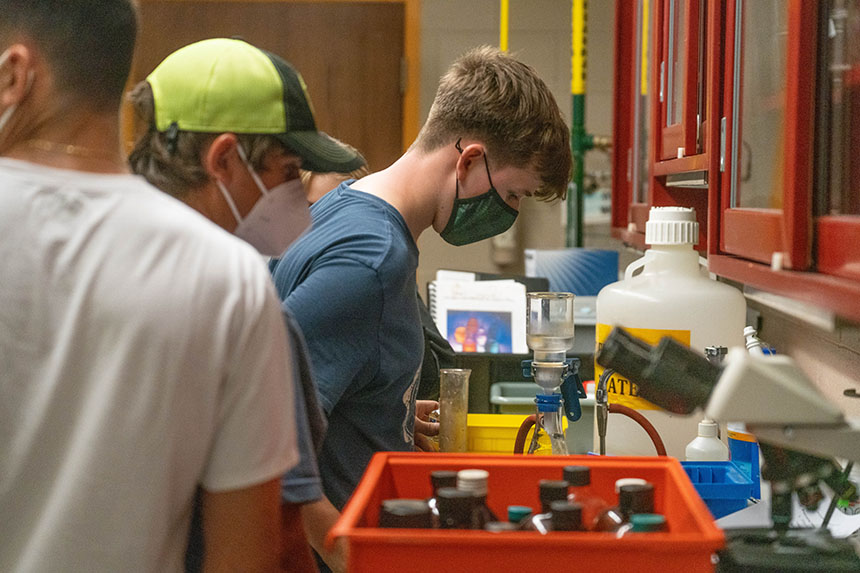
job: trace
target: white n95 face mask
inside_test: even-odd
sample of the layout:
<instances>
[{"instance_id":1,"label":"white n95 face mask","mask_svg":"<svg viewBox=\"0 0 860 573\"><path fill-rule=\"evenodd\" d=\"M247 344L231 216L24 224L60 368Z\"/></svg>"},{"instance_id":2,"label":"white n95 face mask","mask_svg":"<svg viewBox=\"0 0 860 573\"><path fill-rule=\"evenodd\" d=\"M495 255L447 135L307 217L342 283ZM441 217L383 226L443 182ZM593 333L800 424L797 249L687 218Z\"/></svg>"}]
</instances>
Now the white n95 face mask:
<instances>
[{"instance_id":1,"label":"white n95 face mask","mask_svg":"<svg viewBox=\"0 0 860 573\"><path fill-rule=\"evenodd\" d=\"M278 257L310 226L311 219L303 184L298 177L267 190L258 175L248 161L245 153L241 146L237 146L238 153L262 195L245 218L242 218L231 195L224 185L216 178L216 183L219 188L238 223L233 234L253 245L263 256Z\"/></svg>"}]
</instances>

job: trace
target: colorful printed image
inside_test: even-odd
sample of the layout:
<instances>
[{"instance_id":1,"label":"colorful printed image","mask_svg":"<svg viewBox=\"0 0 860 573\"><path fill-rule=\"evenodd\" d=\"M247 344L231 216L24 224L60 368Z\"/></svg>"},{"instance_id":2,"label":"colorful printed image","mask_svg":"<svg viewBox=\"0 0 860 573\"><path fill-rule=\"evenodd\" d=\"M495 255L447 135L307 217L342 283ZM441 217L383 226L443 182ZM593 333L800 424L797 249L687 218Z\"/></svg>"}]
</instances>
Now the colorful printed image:
<instances>
[{"instance_id":1,"label":"colorful printed image","mask_svg":"<svg viewBox=\"0 0 860 573\"><path fill-rule=\"evenodd\" d=\"M449 310L447 316L447 339L456 352L512 353L511 312Z\"/></svg>"}]
</instances>

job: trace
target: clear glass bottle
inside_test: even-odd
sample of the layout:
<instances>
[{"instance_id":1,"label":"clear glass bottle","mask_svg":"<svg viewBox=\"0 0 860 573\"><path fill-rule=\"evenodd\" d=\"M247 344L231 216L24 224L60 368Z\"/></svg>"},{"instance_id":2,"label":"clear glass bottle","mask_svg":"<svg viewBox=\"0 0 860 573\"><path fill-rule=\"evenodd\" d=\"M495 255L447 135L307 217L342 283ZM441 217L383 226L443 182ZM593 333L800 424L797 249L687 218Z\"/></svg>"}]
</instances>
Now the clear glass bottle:
<instances>
[{"instance_id":1,"label":"clear glass bottle","mask_svg":"<svg viewBox=\"0 0 860 573\"><path fill-rule=\"evenodd\" d=\"M460 470L457 474L457 489L467 492L473 495L475 499L472 512L472 529L483 529L486 523L494 521L499 521L498 517L491 511L487 504L487 483L489 474L486 470L476 469Z\"/></svg>"},{"instance_id":2,"label":"clear glass bottle","mask_svg":"<svg viewBox=\"0 0 860 573\"><path fill-rule=\"evenodd\" d=\"M474 496L469 492L455 488L443 487L438 490L436 496L439 512L440 528L445 529L472 529L472 511L474 503Z\"/></svg>"},{"instance_id":3,"label":"clear glass bottle","mask_svg":"<svg viewBox=\"0 0 860 573\"><path fill-rule=\"evenodd\" d=\"M573 503L566 501L553 501L550 506L550 515L551 531L584 531L586 530L583 524L583 506L577 503Z\"/></svg>"},{"instance_id":4,"label":"clear glass bottle","mask_svg":"<svg viewBox=\"0 0 860 573\"><path fill-rule=\"evenodd\" d=\"M590 491L590 468L587 466L581 466L572 465L563 467L563 479L568 482L570 487L568 497L568 502L582 504L582 522L590 528L601 511L609 508L609 503L601 497L594 494Z\"/></svg>"},{"instance_id":5,"label":"clear glass bottle","mask_svg":"<svg viewBox=\"0 0 860 573\"><path fill-rule=\"evenodd\" d=\"M523 522L523 529L537 531L544 534L551 530L551 504L555 501L567 501L568 485L566 481L560 480L548 480L544 479L539 482L539 496L541 504L541 513L533 515Z\"/></svg>"},{"instance_id":6,"label":"clear glass bottle","mask_svg":"<svg viewBox=\"0 0 860 573\"><path fill-rule=\"evenodd\" d=\"M637 484L622 485L619 489L617 506L609 508L600 513L595 522L595 530L600 531L617 532L620 527L629 521L631 515L641 513L654 513L654 489L651 483Z\"/></svg>"},{"instance_id":7,"label":"clear glass bottle","mask_svg":"<svg viewBox=\"0 0 860 573\"><path fill-rule=\"evenodd\" d=\"M424 500L412 499L390 499L383 501L380 511L379 522L379 528L433 528L432 517L429 506Z\"/></svg>"},{"instance_id":8,"label":"clear glass bottle","mask_svg":"<svg viewBox=\"0 0 860 573\"><path fill-rule=\"evenodd\" d=\"M622 537L632 533L663 532L669 530L665 516L661 514L641 513L631 515L629 522L622 525L616 533L616 537Z\"/></svg>"},{"instance_id":9,"label":"clear glass bottle","mask_svg":"<svg viewBox=\"0 0 860 573\"><path fill-rule=\"evenodd\" d=\"M435 527L439 527L439 513L437 497L439 489L446 487L456 488L457 472L446 470L431 471L430 478L433 495L426 502L430 509L432 514Z\"/></svg>"}]
</instances>

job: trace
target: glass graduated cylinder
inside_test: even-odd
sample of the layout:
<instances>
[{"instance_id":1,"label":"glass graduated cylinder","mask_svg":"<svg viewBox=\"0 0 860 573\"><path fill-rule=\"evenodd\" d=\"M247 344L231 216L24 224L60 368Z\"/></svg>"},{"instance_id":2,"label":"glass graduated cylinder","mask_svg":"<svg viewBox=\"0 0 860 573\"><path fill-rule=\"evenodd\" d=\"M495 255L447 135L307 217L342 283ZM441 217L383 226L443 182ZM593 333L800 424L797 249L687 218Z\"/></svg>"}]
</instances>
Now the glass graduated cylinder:
<instances>
[{"instance_id":1,"label":"glass graduated cylinder","mask_svg":"<svg viewBox=\"0 0 860 573\"><path fill-rule=\"evenodd\" d=\"M574 325L573 310L574 294L562 292L534 292L527 294L527 345L534 352L534 361L545 362L564 362L567 350L573 346L574 338Z\"/></svg>"},{"instance_id":2,"label":"glass graduated cylinder","mask_svg":"<svg viewBox=\"0 0 860 573\"><path fill-rule=\"evenodd\" d=\"M440 369L440 420L439 443L441 452L467 452L468 383L471 369Z\"/></svg>"}]
</instances>

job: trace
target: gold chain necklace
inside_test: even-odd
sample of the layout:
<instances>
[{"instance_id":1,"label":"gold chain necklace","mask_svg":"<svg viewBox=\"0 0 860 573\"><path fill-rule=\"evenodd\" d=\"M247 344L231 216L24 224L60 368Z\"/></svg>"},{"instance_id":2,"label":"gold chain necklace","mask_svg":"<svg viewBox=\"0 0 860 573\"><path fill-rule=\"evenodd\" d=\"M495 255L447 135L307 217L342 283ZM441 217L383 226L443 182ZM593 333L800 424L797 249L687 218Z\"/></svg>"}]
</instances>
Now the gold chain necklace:
<instances>
[{"instance_id":1,"label":"gold chain necklace","mask_svg":"<svg viewBox=\"0 0 860 573\"><path fill-rule=\"evenodd\" d=\"M105 161L115 162L116 156L107 152L77 145L62 143L39 139L31 139L26 142L27 146L46 152L61 153L67 155L85 158L106 160Z\"/></svg>"}]
</instances>

